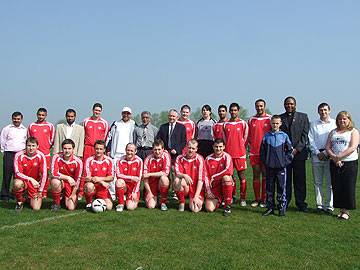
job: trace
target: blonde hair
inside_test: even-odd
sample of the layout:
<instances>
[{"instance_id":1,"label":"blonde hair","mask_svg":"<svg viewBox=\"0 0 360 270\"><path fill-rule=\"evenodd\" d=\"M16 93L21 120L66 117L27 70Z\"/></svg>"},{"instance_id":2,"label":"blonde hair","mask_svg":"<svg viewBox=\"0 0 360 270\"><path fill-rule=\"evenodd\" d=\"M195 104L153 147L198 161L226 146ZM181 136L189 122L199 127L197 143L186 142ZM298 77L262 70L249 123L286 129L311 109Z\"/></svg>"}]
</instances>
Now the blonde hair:
<instances>
[{"instance_id":1,"label":"blonde hair","mask_svg":"<svg viewBox=\"0 0 360 270\"><path fill-rule=\"evenodd\" d=\"M337 130L339 130L340 129L339 120L344 117L348 118L349 120L349 125L345 128L350 131L354 128L354 124L351 116L349 112L345 111L341 111L337 114L336 118L336 122Z\"/></svg>"}]
</instances>

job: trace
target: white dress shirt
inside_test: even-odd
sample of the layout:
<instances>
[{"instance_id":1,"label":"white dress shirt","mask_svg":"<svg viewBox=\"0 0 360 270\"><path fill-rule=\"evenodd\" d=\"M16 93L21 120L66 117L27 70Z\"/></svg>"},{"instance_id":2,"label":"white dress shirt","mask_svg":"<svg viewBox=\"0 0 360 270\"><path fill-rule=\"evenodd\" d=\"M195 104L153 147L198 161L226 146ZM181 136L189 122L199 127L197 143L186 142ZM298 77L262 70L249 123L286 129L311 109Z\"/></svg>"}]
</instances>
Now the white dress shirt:
<instances>
[{"instance_id":1,"label":"white dress shirt","mask_svg":"<svg viewBox=\"0 0 360 270\"><path fill-rule=\"evenodd\" d=\"M1 152L9 151L10 152L17 152L25 149L25 144L27 137L27 128L23 125L22 124L18 127L12 124L10 124L3 128L1 132L0 139L1 148Z\"/></svg>"}]
</instances>

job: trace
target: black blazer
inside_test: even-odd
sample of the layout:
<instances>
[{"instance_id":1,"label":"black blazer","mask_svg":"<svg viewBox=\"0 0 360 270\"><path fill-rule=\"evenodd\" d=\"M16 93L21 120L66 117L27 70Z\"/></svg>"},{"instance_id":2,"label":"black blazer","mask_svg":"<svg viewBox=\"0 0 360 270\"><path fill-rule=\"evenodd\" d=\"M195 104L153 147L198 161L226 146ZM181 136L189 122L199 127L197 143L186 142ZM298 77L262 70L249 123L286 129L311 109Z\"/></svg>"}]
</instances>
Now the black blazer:
<instances>
[{"instance_id":1,"label":"black blazer","mask_svg":"<svg viewBox=\"0 0 360 270\"><path fill-rule=\"evenodd\" d=\"M161 139L164 143L166 151L167 149L169 152L173 149L178 153L174 156L181 154L183 149L186 145L186 129L184 125L177 123L176 124L172 133L171 138L172 145L172 149L168 149L169 133L169 123L166 123L161 125L157 134L156 138L157 138ZM173 154L172 157L174 157Z\"/></svg>"},{"instance_id":2,"label":"black blazer","mask_svg":"<svg viewBox=\"0 0 360 270\"><path fill-rule=\"evenodd\" d=\"M294 113L293 121L290 128L287 122L287 114L286 112L280 115L282 122L282 126L279 128L286 133L287 133L294 148L296 148L299 153L295 155L294 160L306 160L308 157L308 142L309 124L309 120L307 114L299 112Z\"/></svg>"}]
</instances>

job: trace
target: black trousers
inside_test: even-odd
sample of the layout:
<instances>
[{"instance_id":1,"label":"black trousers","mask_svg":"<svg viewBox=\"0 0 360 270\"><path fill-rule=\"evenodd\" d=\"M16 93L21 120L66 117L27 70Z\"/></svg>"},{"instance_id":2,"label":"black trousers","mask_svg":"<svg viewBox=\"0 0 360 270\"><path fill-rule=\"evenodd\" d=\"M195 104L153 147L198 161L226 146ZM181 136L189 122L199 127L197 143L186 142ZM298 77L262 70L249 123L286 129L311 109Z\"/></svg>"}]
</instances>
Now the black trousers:
<instances>
[{"instance_id":1,"label":"black trousers","mask_svg":"<svg viewBox=\"0 0 360 270\"><path fill-rule=\"evenodd\" d=\"M139 147L137 151L137 155L144 161L146 157L152 153L152 148L147 148Z\"/></svg>"},{"instance_id":2,"label":"black trousers","mask_svg":"<svg viewBox=\"0 0 360 270\"><path fill-rule=\"evenodd\" d=\"M266 168L266 184L267 204L267 208L270 209L274 210L275 208L275 188L276 186L277 193L276 200L277 198L278 205L278 209L283 212L285 212L286 208L286 168Z\"/></svg>"},{"instance_id":3,"label":"black trousers","mask_svg":"<svg viewBox=\"0 0 360 270\"><path fill-rule=\"evenodd\" d=\"M7 200L11 197L10 192L10 186L11 180L14 175L14 159L16 152L9 152L5 151L3 157L3 179L1 191L1 199L6 200Z\"/></svg>"},{"instance_id":4,"label":"black trousers","mask_svg":"<svg viewBox=\"0 0 360 270\"><path fill-rule=\"evenodd\" d=\"M307 203L305 202L306 196L306 173L305 160L293 160L291 164L287 166L287 174L286 191L287 205L289 205L291 201L292 195L292 186L294 186L295 204L300 209L307 208Z\"/></svg>"}]
</instances>

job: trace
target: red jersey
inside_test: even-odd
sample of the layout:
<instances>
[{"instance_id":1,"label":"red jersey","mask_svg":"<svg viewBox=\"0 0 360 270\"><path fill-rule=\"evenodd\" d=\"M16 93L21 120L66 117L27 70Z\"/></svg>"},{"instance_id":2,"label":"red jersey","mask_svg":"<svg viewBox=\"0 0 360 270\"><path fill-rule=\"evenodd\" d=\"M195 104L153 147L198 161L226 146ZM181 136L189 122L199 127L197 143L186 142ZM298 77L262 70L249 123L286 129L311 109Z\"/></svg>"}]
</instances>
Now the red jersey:
<instances>
[{"instance_id":1,"label":"red jersey","mask_svg":"<svg viewBox=\"0 0 360 270\"><path fill-rule=\"evenodd\" d=\"M218 122L214 124L212 128L213 128L213 134L214 140L217 139L223 139L224 135L223 137L224 123L226 122Z\"/></svg>"},{"instance_id":2,"label":"red jersey","mask_svg":"<svg viewBox=\"0 0 360 270\"><path fill-rule=\"evenodd\" d=\"M28 128L28 137L33 137L37 138L39 144L39 148L38 148L43 154L47 156L50 155L50 150L54 142L55 134L55 129L52 123L46 122L40 123L35 122L30 124Z\"/></svg>"},{"instance_id":3,"label":"red jersey","mask_svg":"<svg viewBox=\"0 0 360 270\"><path fill-rule=\"evenodd\" d=\"M175 172L177 176L179 173L188 175L192 178L193 182L192 186L189 188L196 192L196 190L198 181L204 181L205 179L205 172L204 161L203 157L199 154L195 154L197 155L195 157L191 159L187 159L185 155L180 155L176 158L175 165Z\"/></svg>"},{"instance_id":4,"label":"red jersey","mask_svg":"<svg viewBox=\"0 0 360 270\"><path fill-rule=\"evenodd\" d=\"M233 122L229 121L224 123L224 130L225 148L226 152L230 154L232 158L246 158L246 146L248 134L248 127L247 122L241 119L239 119Z\"/></svg>"},{"instance_id":5,"label":"red jersey","mask_svg":"<svg viewBox=\"0 0 360 270\"><path fill-rule=\"evenodd\" d=\"M78 189L83 168L83 164L80 158L79 158L74 155L68 160L64 159L63 153L59 153L54 155L52 159L51 172L53 176L58 178L62 175L66 175L72 177L76 182L76 186Z\"/></svg>"},{"instance_id":6,"label":"red jersey","mask_svg":"<svg viewBox=\"0 0 360 270\"><path fill-rule=\"evenodd\" d=\"M96 140L106 140L107 135L109 130L109 125L107 121L101 118L97 119L99 120L95 120L91 117L89 117L84 120L83 124L85 132L85 136L84 143L85 145L94 146Z\"/></svg>"},{"instance_id":7,"label":"red jersey","mask_svg":"<svg viewBox=\"0 0 360 270\"><path fill-rule=\"evenodd\" d=\"M116 168L115 168L117 180L118 178L125 180L125 182L134 181L137 183L135 189L134 187L133 192L138 192L139 190L142 176L143 166L143 162L141 158L135 155L135 157L130 161L126 160L126 155L122 155L116 162Z\"/></svg>"},{"instance_id":8,"label":"red jersey","mask_svg":"<svg viewBox=\"0 0 360 270\"><path fill-rule=\"evenodd\" d=\"M182 121L178 120L177 123L179 123L185 126L186 130L186 140L187 142L194 138L195 136L196 125L195 124L192 120L188 119L189 120Z\"/></svg>"},{"instance_id":9,"label":"red jersey","mask_svg":"<svg viewBox=\"0 0 360 270\"><path fill-rule=\"evenodd\" d=\"M228 153L224 152L220 157L215 157L214 153L208 156L205 161L205 165L207 172L208 177L210 182L211 177L215 181L222 180L220 179L226 175L232 176L234 170L233 165L232 158Z\"/></svg>"},{"instance_id":10,"label":"red jersey","mask_svg":"<svg viewBox=\"0 0 360 270\"><path fill-rule=\"evenodd\" d=\"M256 116L256 115L252 117L248 120L249 132L248 140L250 148L250 156L255 155L260 155L260 148L261 144L264 134L270 130L271 128L271 116L267 114L263 115L265 116Z\"/></svg>"},{"instance_id":11,"label":"red jersey","mask_svg":"<svg viewBox=\"0 0 360 270\"><path fill-rule=\"evenodd\" d=\"M107 156L104 155L103 159L99 161L95 159L95 156L92 156L87 159L85 163L85 173L86 173L85 177L94 177L96 176L101 177L114 176L113 166L113 162L111 158Z\"/></svg>"},{"instance_id":12,"label":"red jersey","mask_svg":"<svg viewBox=\"0 0 360 270\"><path fill-rule=\"evenodd\" d=\"M165 150L164 151L161 157L157 159L158 158L155 158L153 154L151 154L145 159L144 164L144 174L158 172L163 171L167 176L170 172L171 166L171 157L169 153Z\"/></svg>"},{"instance_id":13,"label":"red jersey","mask_svg":"<svg viewBox=\"0 0 360 270\"><path fill-rule=\"evenodd\" d=\"M43 153L38 150L36 152L33 156L28 156L25 150L16 153L14 160L14 166L15 178L26 182L30 181L30 177L36 180L40 183L39 193L43 191L46 181L47 172L46 159Z\"/></svg>"}]
</instances>

